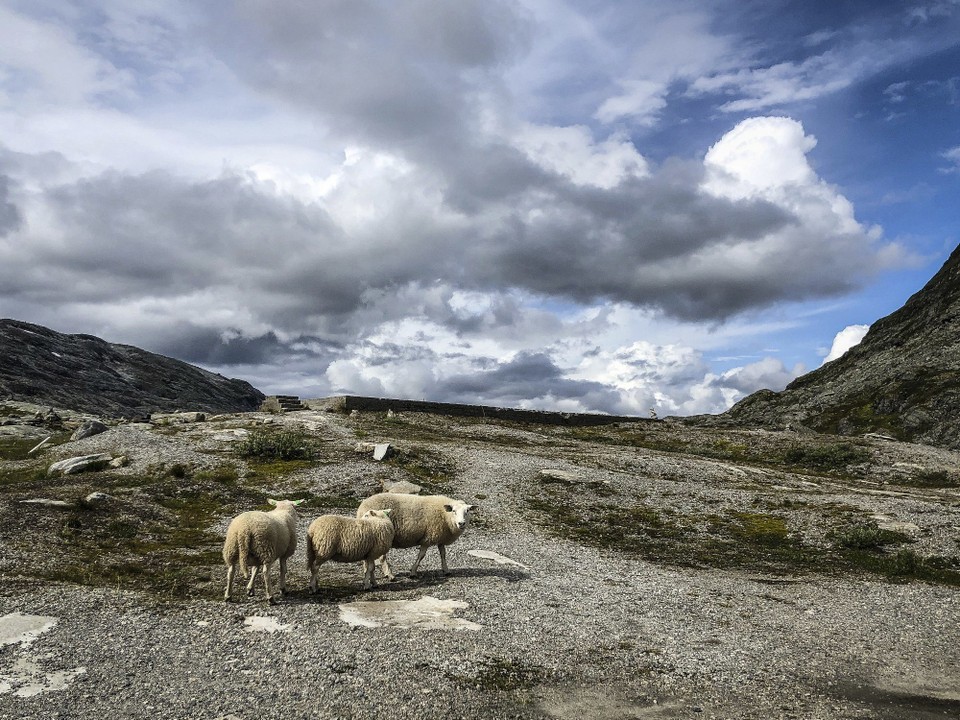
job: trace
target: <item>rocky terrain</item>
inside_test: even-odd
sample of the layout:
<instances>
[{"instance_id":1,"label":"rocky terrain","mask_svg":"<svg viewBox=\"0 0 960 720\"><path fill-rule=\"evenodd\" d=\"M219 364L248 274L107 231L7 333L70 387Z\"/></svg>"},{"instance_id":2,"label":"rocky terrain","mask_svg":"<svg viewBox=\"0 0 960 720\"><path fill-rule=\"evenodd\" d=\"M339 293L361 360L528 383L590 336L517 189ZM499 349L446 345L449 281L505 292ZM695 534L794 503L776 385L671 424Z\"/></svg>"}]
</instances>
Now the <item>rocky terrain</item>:
<instances>
[{"instance_id":1,"label":"rocky terrain","mask_svg":"<svg viewBox=\"0 0 960 720\"><path fill-rule=\"evenodd\" d=\"M181 361L152 353L132 346L110 343L89 335L67 335L37 325L11 319L0 319L0 399L19 400L113 417L134 417L156 412L171 412L181 408L211 412L237 412L257 409L265 397L246 381L226 378Z\"/></svg>"},{"instance_id":2,"label":"rocky terrain","mask_svg":"<svg viewBox=\"0 0 960 720\"><path fill-rule=\"evenodd\" d=\"M936 275L899 310L875 322L861 343L839 358L795 380L781 393L764 390L745 398L720 417L700 418L707 423L774 428L805 427L822 432L856 435L873 430L902 439L960 449L960 327L960 248L956 249Z\"/></svg>"},{"instance_id":3,"label":"rocky terrain","mask_svg":"<svg viewBox=\"0 0 960 720\"><path fill-rule=\"evenodd\" d=\"M0 718L365 718L860 718L909 720L960 716L960 455L952 450L870 436L841 438L808 431L691 427L678 422L646 420L580 427L409 412L338 412L332 403L308 402L309 409L289 413L171 414L141 424L104 419L104 431L71 441L85 416L61 409L54 428L44 407L8 402L0 412L0 585ZM238 511L266 507L267 497L302 498L300 531L322 512L351 513L362 497L401 481L479 504L476 521L447 553L453 573L443 578L435 549L429 553L417 580L404 575L364 593L359 565L324 565L321 593L310 596L302 546L291 564L289 596L270 607L258 582L255 597L223 603L224 571L219 555L227 522ZM84 472L50 475L53 463L83 456L91 460ZM414 561L415 549L391 557L400 569ZM391 451L379 462L373 454L386 443Z\"/></svg>"}]
</instances>

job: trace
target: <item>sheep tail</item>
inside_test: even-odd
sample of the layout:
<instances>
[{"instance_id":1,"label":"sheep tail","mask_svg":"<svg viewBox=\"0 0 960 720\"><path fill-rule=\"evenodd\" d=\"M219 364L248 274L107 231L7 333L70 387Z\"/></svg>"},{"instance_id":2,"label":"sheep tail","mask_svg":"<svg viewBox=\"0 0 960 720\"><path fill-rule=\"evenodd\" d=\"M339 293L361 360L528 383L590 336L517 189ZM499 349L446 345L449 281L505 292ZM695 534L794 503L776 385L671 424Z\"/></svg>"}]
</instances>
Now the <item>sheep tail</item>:
<instances>
[{"instance_id":1,"label":"sheep tail","mask_svg":"<svg viewBox=\"0 0 960 720\"><path fill-rule=\"evenodd\" d=\"M240 531L237 538L238 552L238 564L245 578L248 576L248 569L250 565L250 561L252 546L254 539L253 534L245 529Z\"/></svg>"}]
</instances>

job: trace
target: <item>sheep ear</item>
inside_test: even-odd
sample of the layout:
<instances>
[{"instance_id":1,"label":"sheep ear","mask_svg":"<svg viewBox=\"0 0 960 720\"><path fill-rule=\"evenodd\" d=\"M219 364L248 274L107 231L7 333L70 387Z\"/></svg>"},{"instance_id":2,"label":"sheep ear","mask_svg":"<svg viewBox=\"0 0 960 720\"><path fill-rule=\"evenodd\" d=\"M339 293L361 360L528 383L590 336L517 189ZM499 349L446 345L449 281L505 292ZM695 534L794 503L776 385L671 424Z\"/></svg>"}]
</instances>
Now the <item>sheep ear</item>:
<instances>
[{"instance_id":1,"label":"sheep ear","mask_svg":"<svg viewBox=\"0 0 960 720\"><path fill-rule=\"evenodd\" d=\"M277 501L274 499L268 498L267 501L271 506L275 506L277 505Z\"/></svg>"},{"instance_id":2,"label":"sheep ear","mask_svg":"<svg viewBox=\"0 0 960 720\"><path fill-rule=\"evenodd\" d=\"M298 506L305 502L305 499L299 499L292 501L293 506Z\"/></svg>"},{"instance_id":3,"label":"sheep ear","mask_svg":"<svg viewBox=\"0 0 960 720\"><path fill-rule=\"evenodd\" d=\"M384 509L381 511L385 514L384 515L389 517L389 515L392 511L392 509Z\"/></svg>"}]
</instances>

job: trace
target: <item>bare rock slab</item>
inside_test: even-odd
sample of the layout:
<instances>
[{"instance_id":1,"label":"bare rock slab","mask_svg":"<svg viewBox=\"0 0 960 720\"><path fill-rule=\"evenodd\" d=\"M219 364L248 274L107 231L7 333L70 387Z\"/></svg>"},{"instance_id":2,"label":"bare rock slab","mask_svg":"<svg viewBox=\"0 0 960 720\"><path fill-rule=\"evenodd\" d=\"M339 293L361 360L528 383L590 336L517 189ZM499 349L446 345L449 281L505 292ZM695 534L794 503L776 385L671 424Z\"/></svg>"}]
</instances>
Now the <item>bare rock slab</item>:
<instances>
[{"instance_id":1,"label":"bare rock slab","mask_svg":"<svg viewBox=\"0 0 960 720\"><path fill-rule=\"evenodd\" d=\"M82 472L102 469L108 466L112 459L111 454L94 454L90 455L80 456L70 458L53 463L48 469L48 476L77 474Z\"/></svg>"}]
</instances>

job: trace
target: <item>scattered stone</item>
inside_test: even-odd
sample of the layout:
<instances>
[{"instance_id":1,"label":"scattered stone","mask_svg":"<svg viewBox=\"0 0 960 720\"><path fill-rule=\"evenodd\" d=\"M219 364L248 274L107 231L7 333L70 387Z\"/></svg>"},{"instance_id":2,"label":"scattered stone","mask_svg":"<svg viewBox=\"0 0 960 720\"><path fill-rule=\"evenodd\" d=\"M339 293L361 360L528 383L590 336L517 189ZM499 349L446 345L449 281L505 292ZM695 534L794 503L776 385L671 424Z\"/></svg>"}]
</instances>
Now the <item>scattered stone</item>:
<instances>
[{"instance_id":1,"label":"scattered stone","mask_svg":"<svg viewBox=\"0 0 960 720\"><path fill-rule=\"evenodd\" d=\"M48 508L59 509L72 509L76 508L76 504L72 502L67 501L42 498L35 498L20 501L20 504L30 504Z\"/></svg>"},{"instance_id":2,"label":"scattered stone","mask_svg":"<svg viewBox=\"0 0 960 720\"><path fill-rule=\"evenodd\" d=\"M129 463L129 458L124 455L112 459L108 465L110 468L115 469L126 467Z\"/></svg>"},{"instance_id":3,"label":"scattered stone","mask_svg":"<svg viewBox=\"0 0 960 720\"><path fill-rule=\"evenodd\" d=\"M85 504L91 507L102 507L110 503L114 500L113 496L103 492L96 491L87 495L84 499Z\"/></svg>"},{"instance_id":4,"label":"scattered stone","mask_svg":"<svg viewBox=\"0 0 960 720\"><path fill-rule=\"evenodd\" d=\"M48 469L48 475L51 476L59 474L67 475L80 473L86 471L103 469L108 466L112 459L111 455L107 454L94 454L70 458L53 463Z\"/></svg>"},{"instance_id":5,"label":"scattered stone","mask_svg":"<svg viewBox=\"0 0 960 720\"><path fill-rule=\"evenodd\" d=\"M500 564L519 567L525 569L530 569L526 565L493 551L485 550L470 550L466 553L471 556L492 561Z\"/></svg>"},{"instance_id":6,"label":"scattered stone","mask_svg":"<svg viewBox=\"0 0 960 720\"><path fill-rule=\"evenodd\" d=\"M419 494L422 490L421 486L415 484L405 480L397 481L383 480L382 487L384 492L399 494Z\"/></svg>"},{"instance_id":7,"label":"scattered stone","mask_svg":"<svg viewBox=\"0 0 960 720\"><path fill-rule=\"evenodd\" d=\"M907 534L916 536L920 534L920 527L913 523L895 520L889 516L878 513L871 516L877 523L879 529Z\"/></svg>"},{"instance_id":8,"label":"scattered stone","mask_svg":"<svg viewBox=\"0 0 960 720\"><path fill-rule=\"evenodd\" d=\"M151 422L162 425L169 424L184 424L206 422L206 415L202 412L176 412L174 413L153 414L151 417Z\"/></svg>"},{"instance_id":9,"label":"scattered stone","mask_svg":"<svg viewBox=\"0 0 960 720\"><path fill-rule=\"evenodd\" d=\"M386 459L390 455L392 448L389 443L380 443L375 445L373 453L373 459L379 461Z\"/></svg>"},{"instance_id":10,"label":"scattered stone","mask_svg":"<svg viewBox=\"0 0 960 720\"><path fill-rule=\"evenodd\" d=\"M371 442L361 441L356 444L354 448L355 452L360 453L370 453L374 451L376 444Z\"/></svg>"},{"instance_id":11,"label":"scattered stone","mask_svg":"<svg viewBox=\"0 0 960 720\"><path fill-rule=\"evenodd\" d=\"M556 480L570 483L577 482L579 478L578 474L574 472L556 469L542 469L539 473L541 479L550 480Z\"/></svg>"},{"instance_id":12,"label":"scattered stone","mask_svg":"<svg viewBox=\"0 0 960 720\"><path fill-rule=\"evenodd\" d=\"M896 441L896 438L886 435L873 432L863 434L863 438L868 439L872 439L884 441Z\"/></svg>"},{"instance_id":13,"label":"scattered stone","mask_svg":"<svg viewBox=\"0 0 960 720\"><path fill-rule=\"evenodd\" d=\"M109 429L107 425L98 420L87 420L81 424L79 428L72 434L71 441L75 441L107 431Z\"/></svg>"}]
</instances>

